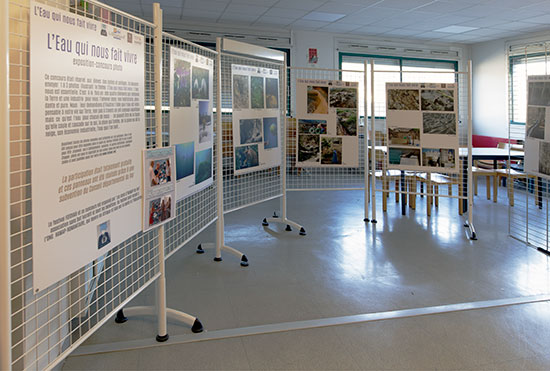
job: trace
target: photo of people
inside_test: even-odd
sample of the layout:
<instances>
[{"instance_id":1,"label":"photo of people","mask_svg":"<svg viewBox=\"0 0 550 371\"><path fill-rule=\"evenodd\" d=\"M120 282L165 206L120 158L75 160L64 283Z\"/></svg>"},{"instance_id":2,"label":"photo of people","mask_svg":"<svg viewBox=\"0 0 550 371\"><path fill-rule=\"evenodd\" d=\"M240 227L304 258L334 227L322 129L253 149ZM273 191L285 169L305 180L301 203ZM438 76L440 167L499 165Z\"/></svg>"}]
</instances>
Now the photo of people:
<instances>
[{"instance_id":1,"label":"photo of people","mask_svg":"<svg viewBox=\"0 0 550 371\"><path fill-rule=\"evenodd\" d=\"M265 78L265 92L266 108L271 109L275 109L279 108L278 100L279 92L278 86L279 84L279 80L275 78Z\"/></svg>"},{"instance_id":2,"label":"photo of people","mask_svg":"<svg viewBox=\"0 0 550 371\"><path fill-rule=\"evenodd\" d=\"M440 167L441 165L440 159L441 155L441 153L440 149L424 148L422 150L422 162L423 166L436 167Z\"/></svg>"},{"instance_id":3,"label":"photo of people","mask_svg":"<svg viewBox=\"0 0 550 371\"><path fill-rule=\"evenodd\" d=\"M239 170L259 166L259 162L258 145L254 144L255 145L248 145L237 147L235 149L235 169Z\"/></svg>"},{"instance_id":4,"label":"photo of people","mask_svg":"<svg viewBox=\"0 0 550 371\"><path fill-rule=\"evenodd\" d=\"M419 102L419 90L413 89L388 89L387 93L388 105L388 110L419 110L420 107Z\"/></svg>"},{"instance_id":5,"label":"photo of people","mask_svg":"<svg viewBox=\"0 0 550 371\"><path fill-rule=\"evenodd\" d=\"M334 164L338 165L342 164L342 138L334 137L326 137L322 136L321 139L321 164Z\"/></svg>"},{"instance_id":6,"label":"photo of people","mask_svg":"<svg viewBox=\"0 0 550 371\"><path fill-rule=\"evenodd\" d=\"M103 223L102 223L97 226L97 237L98 245L97 243L98 249L100 249L109 244L111 241L110 220L107 221Z\"/></svg>"},{"instance_id":7,"label":"photo of people","mask_svg":"<svg viewBox=\"0 0 550 371\"><path fill-rule=\"evenodd\" d=\"M351 109L336 109L337 119L337 130L336 134L338 135L353 136L357 135L357 112L355 109L349 110Z\"/></svg>"},{"instance_id":8,"label":"photo of people","mask_svg":"<svg viewBox=\"0 0 550 371\"><path fill-rule=\"evenodd\" d=\"M169 195L165 195L161 197L154 199L149 202L149 227L153 226L162 222L166 220L170 219L171 215L172 207L172 197Z\"/></svg>"},{"instance_id":9,"label":"photo of people","mask_svg":"<svg viewBox=\"0 0 550 371\"><path fill-rule=\"evenodd\" d=\"M155 186L167 183L171 181L171 167L169 159L164 159L160 160L150 161L149 173L150 183L151 186Z\"/></svg>"},{"instance_id":10,"label":"photo of people","mask_svg":"<svg viewBox=\"0 0 550 371\"><path fill-rule=\"evenodd\" d=\"M298 162L309 162L320 163L320 135L302 134L298 134Z\"/></svg>"},{"instance_id":11,"label":"photo of people","mask_svg":"<svg viewBox=\"0 0 550 371\"><path fill-rule=\"evenodd\" d=\"M195 170L196 168L195 183L196 185L208 179L212 176L212 147L207 149L203 150L196 153Z\"/></svg>"},{"instance_id":12,"label":"photo of people","mask_svg":"<svg viewBox=\"0 0 550 371\"><path fill-rule=\"evenodd\" d=\"M312 114L328 114L328 86L307 86L307 113Z\"/></svg>"},{"instance_id":13,"label":"photo of people","mask_svg":"<svg viewBox=\"0 0 550 371\"><path fill-rule=\"evenodd\" d=\"M277 117L264 117L263 120L264 145L264 149L270 149L278 147L278 132Z\"/></svg>"},{"instance_id":14,"label":"photo of people","mask_svg":"<svg viewBox=\"0 0 550 371\"><path fill-rule=\"evenodd\" d=\"M178 144L175 145L176 167L177 181L191 175L194 173L194 143L192 140L191 142Z\"/></svg>"},{"instance_id":15,"label":"photo of people","mask_svg":"<svg viewBox=\"0 0 550 371\"><path fill-rule=\"evenodd\" d=\"M199 101L199 143L210 142L212 141L213 132L211 114L209 108L209 101Z\"/></svg>"},{"instance_id":16,"label":"photo of people","mask_svg":"<svg viewBox=\"0 0 550 371\"><path fill-rule=\"evenodd\" d=\"M249 109L250 106L249 101L249 80L248 76L244 75L240 75L234 74L233 77L233 109Z\"/></svg>"},{"instance_id":17,"label":"photo of people","mask_svg":"<svg viewBox=\"0 0 550 371\"><path fill-rule=\"evenodd\" d=\"M240 132L239 130L240 136L240 144L259 143L263 142L262 135L262 120L258 118L259 119L241 119L239 122Z\"/></svg>"},{"instance_id":18,"label":"photo of people","mask_svg":"<svg viewBox=\"0 0 550 371\"><path fill-rule=\"evenodd\" d=\"M193 66L192 69L192 99L209 99L209 70Z\"/></svg>"},{"instance_id":19,"label":"photo of people","mask_svg":"<svg viewBox=\"0 0 550 371\"><path fill-rule=\"evenodd\" d=\"M174 67L173 76L174 80L173 93L173 107L190 107L191 98L190 67L190 63L179 59L174 59Z\"/></svg>"},{"instance_id":20,"label":"photo of people","mask_svg":"<svg viewBox=\"0 0 550 371\"><path fill-rule=\"evenodd\" d=\"M251 109L264 109L264 77L251 76Z\"/></svg>"},{"instance_id":21,"label":"photo of people","mask_svg":"<svg viewBox=\"0 0 550 371\"><path fill-rule=\"evenodd\" d=\"M455 168L455 158L456 160L455 154L455 150L453 149L440 149L440 154L441 152L440 159L440 166L444 168Z\"/></svg>"},{"instance_id":22,"label":"photo of people","mask_svg":"<svg viewBox=\"0 0 550 371\"><path fill-rule=\"evenodd\" d=\"M330 107L345 108L357 108L357 88L339 87L330 87Z\"/></svg>"}]
</instances>

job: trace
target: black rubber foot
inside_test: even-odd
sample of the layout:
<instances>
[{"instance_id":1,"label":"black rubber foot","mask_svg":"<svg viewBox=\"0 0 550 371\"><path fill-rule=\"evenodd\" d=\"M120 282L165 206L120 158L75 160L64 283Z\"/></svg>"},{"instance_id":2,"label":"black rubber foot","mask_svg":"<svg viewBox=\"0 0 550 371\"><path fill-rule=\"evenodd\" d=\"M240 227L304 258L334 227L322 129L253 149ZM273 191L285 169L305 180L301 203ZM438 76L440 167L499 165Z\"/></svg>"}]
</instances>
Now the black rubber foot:
<instances>
[{"instance_id":1,"label":"black rubber foot","mask_svg":"<svg viewBox=\"0 0 550 371\"><path fill-rule=\"evenodd\" d=\"M468 223L464 223L463 226L467 228L468 227L469 227Z\"/></svg>"},{"instance_id":2,"label":"black rubber foot","mask_svg":"<svg viewBox=\"0 0 550 371\"><path fill-rule=\"evenodd\" d=\"M304 228L302 227L300 230L299 235L305 236L306 234L306 232Z\"/></svg>"},{"instance_id":3,"label":"black rubber foot","mask_svg":"<svg viewBox=\"0 0 550 371\"><path fill-rule=\"evenodd\" d=\"M246 256L247 255L243 255L241 259L240 265L243 267L247 267L249 265L248 260Z\"/></svg>"},{"instance_id":4,"label":"black rubber foot","mask_svg":"<svg viewBox=\"0 0 550 371\"><path fill-rule=\"evenodd\" d=\"M194 333L198 333L203 332L203 326L201 322L200 322L198 318L196 318L192 326L191 331Z\"/></svg>"},{"instance_id":5,"label":"black rubber foot","mask_svg":"<svg viewBox=\"0 0 550 371\"><path fill-rule=\"evenodd\" d=\"M196 250L196 253L199 254L203 254L205 252L204 249L203 249L201 244L199 244Z\"/></svg>"},{"instance_id":6,"label":"black rubber foot","mask_svg":"<svg viewBox=\"0 0 550 371\"><path fill-rule=\"evenodd\" d=\"M278 216L276 212L273 213L273 218L278 218Z\"/></svg>"},{"instance_id":7,"label":"black rubber foot","mask_svg":"<svg viewBox=\"0 0 550 371\"><path fill-rule=\"evenodd\" d=\"M369 222L370 220L368 218L364 218L363 222L364 221L365 222Z\"/></svg>"},{"instance_id":8,"label":"black rubber foot","mask_svg":"<svg viewBox=\"0 0 550 371\"><path fill-rule=\"evenodd\" d=\"M548 250L538 247L537 250L547 255L550 255L550 252Z\"/></svg>"},{"instance_id":9,"label":"black rubber foot","mask_svg":"<svg viewBox=\"0 0 550 371\"><path fill-rule=\"evenodd\" d=\"M270 224L268 223L266 218L264 218L262 222L262 226L267 226Z\"/></svg>"},{"instance_id":10,"label":"black rubber foot","mask_svg":"<svg viewBox=\"0 0 550 371\"><path fill-rule=\"evenodd\" d=\"M156 341L159 342L165 342L169 339L169 335L167 334L165 335L157 335L156 337Z\"/></svg>"},{"instance_id":11,"label":"black rubber foot","mask_svg":"<svg viewBox=\"0 0 550 371\"><path fill-rule=\"evenodd\" d=\"M123 309L121 309L116 313L115 322L119 324L124 323L128 320L128 318L124 316Z\"/></svg>"},{"instance_id":12,"label":"black rubber foot","mask_svg":"<svg viewBox=\"0 0 550 371\"><path fill-rule=\"evenodd\" d=\"M214 259L213 260L217 262L221 262L222 260L222 258L221 257L217 258L219 257L214 257Z\"/></svg>"},{"instance_id":13,"label":"black rubber foot","mask_svg":"<svg viewBox=\"0 0 550 371\"><path fill-rule=\"evenodd\" d=\"M472 240L477 240L477 237L475 233L469 238Z\"/></svg>"},{"instance_id":14,"label":"black rubber foot","mask_svg":"<svg viewBox=\"0 0 550 371\"><path fill-rule=\"evenodd\" d=\"M372 218L371 223L372 223L376 224L377 222L377 220L373 219Z\"/></svg>"},{"instance_id":15,"label":"black rubber foot","mask_svg":"<svg viewBox=\"0 0 550 371\"><path fill-rule=\"evenodd\" d=\"M290 225L287 225L285 229L285 231L292 231L292 227L291 229Z\"/></svg>"}]
</instances>

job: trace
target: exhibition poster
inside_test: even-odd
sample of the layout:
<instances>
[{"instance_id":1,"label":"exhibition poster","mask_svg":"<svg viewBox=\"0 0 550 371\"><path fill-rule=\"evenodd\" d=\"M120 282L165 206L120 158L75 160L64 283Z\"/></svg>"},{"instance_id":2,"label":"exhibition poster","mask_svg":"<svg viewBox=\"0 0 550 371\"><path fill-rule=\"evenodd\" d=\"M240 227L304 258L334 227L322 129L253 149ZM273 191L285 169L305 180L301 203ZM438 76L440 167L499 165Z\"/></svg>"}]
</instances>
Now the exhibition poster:
<instances>
[{"instance_id":1,"label":"exhibition poster","mask_svg":"<svg viewBox=\"0 0 550 371\"><path fill-rule=\"evenodd\" d=\"M358 110L358 83L333 80L298 79L296 88L297 124L297 162L296 166L301 167L357 167L359 163Z\"/></svg>"},{"instance_id":2,"label":"exhibition poster","mask_svg":"<svg viewBox=\"0 0 550 371\"><path fill-rule=\"evenodd\" d=\"M142 168L143 190L143 230L144 232L161 225L171 220L175 217L176 207L175 201L176 193L176 183L177 171L174 167L175 159L175 151L174 146L143 150L143 164Z\"/></svg>"},{"instance_id":3,"label":"exhibition poster","mask_svg":"<svg viewBox=\"0 0 550 371\"><path fill-rule=\"evenodd\" d=\"M279 91L279 71L275 69L232 64L232 96L233 110L232 115L234 158L234 170L236 175L247 173L279 166L281 162L280 128L279 121L280 112Z\"/></svg>"},{"instance_id":4,"label":"exhibition poster","mask_svg":"<svg viewBox=\"0 0 550 371\"><path fill-rule=\"evenodd\" d=\"M170 54L170 143L175 146L176 166L177 170L176 189L176 199L180 200L211 185L213 181L213 110L213 69L214 61L206 57L177 48L171 46Z\"/></svg>"},{"instance_id":5,"label":"exhibition poster","mask_svg":"<svg viewBox=\"0 0 550 371\"><path fill-rule=\"evenodd\" d=\"M546 118L550 117L550 76L528 76L528 83L527 112L525 135L525 171L530 174L535 174L542 177L550 178L550 127L545 126Z\"/></svg>"},{"instance_id":6,"label":"exhibition poster","mask_svg":"<svg viewBox=\"0 0 550 371\"><path fill-rule=\"evenodd\" d=\"M388 146L387 159L388 168L406 170L428 171L435 170L451 173L458 172L458 148L459 144L457 118L458 112L456 84L440 83L386 83L386 122Z\"/></svg>"},{"instance_id":7,"label":"exhibition poster","mask_svg":"<svg viewBox=\"0 0 550 371\"><path fill-rule=\"evenodd\" d=\"M144 93L144 37L82 16L32 1L30 5L30 133L32 197L33 279L35 292L42 290L96 259L141 230L141 181L139 172L142 150L145 146Z\"/></svg>"}]
</instances>

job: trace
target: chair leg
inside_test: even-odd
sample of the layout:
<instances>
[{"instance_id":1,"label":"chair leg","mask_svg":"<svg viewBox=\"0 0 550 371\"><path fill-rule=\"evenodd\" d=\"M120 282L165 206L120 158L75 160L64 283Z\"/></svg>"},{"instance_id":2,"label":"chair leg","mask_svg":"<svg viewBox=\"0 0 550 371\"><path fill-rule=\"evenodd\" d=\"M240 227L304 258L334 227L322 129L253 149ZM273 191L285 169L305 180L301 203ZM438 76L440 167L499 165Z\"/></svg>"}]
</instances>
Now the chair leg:
<instances>
[{"instance_id":1,"label":"chair leg","mask_svg":"<svg viewBox=\"0 0 550 371\"><path fill-rule=\"evenodd\" d=\"M533 185L534 183L534 192L535 198L534 196L535 201L535 205L538 206L538 179L534 178Z\"/></svg>"},{"instance_id":2,"label":"chair leg","mask_svg":"<svg viewBox=\"0 0 550 371\"><path fill-rule=\"evenodd\" d=\"M431 184L427 183L426 186L426 192L428 195L427 197L426 202L427 212L427 216L431 216L432 198L433 197L428 194L430 194L432 193L432 188Z\"/></svg>"},{"instance_id":3,"label":"chair leg","mask_svg":"<svg viewBox=\"0 0 550 371\"><path fill-rule=\"evenodd\" d=\"M487 200L491 200L491 176L486 176L486 192Z\"/></svg>"},{"instance_id":4,"label":"chair leg","mask_svg":"<svg viewBox=\"0 0 550 371\"><path fill-rule=\"evenodd\" d=\"M474 195L477 196L478 194L478 176L476 175L473 176L474 186Z\"/></svg>"},{"instance_id":5,"label":"chair leg","mask_svg":"<svg viewBox=\"0 0 550 371\"><path fill-rule=\"evenodd\" d=\"M448 187L448 195L451 196L452 196L452 184L449 184Z\"/></svg>"},{"instance_id":6,"label":"chair leg","mask_svg":"<svg viewBox=\"0 0 550 371\"><path fill-rule=\"evenodd\" d=\"M409 207L414 210L415 208L414 202L415 202L416 195L414 194L416 191L416 183L413 178L412 176L409 180L409 186L408 188L410 193L409 194Z\"/></svg>"},{"instance_id":7,"label":"chair leg","mask_svg":"<svg viewBox=\"0 0 550 371\"><path fill-rule=\"evenodd\" d=\"M496 173L493 177L493 186L494 190L493 201L494 202L496 203L498 199L498 193L499 181L499 177Z\"/></svg>"},{"instance_id":8,"label":"chair leg","mask_svg":"<svg viewBox=\"0 0 550 371\"><path fill-rule=\"evenodd\" d=\"M386 212L387 210L387 205L388 193L387 191L389 186L389 182L386 180L384 180L383 183L383 191L382 195L383 207L383 211Z\"/></svg>"},{"instance_id":9,"label":"chair leg","mask_svg":"<svg viewBox=\"0 0 550 371\"><path fill-rule=\"evenodd\" d=\"M438 185L434 185L435 203L435 204L436 209L439 205L439 187Z\"/></svg>"},{"instance_id":10,"label":"chair leg","mask_svg":"<svg viewBox=\"0 0 550 371\"><path fill-rule=\"evenodd\" d=\"M507 186L508 192L509 204L512 208L514 205L514 182L513 178L509 178L511 179L507 179Z\"/></svg>"},{"instance_id":11,"label":"chair leg","mask_svg":"<svg viewBox=\"0 0 550 371\"><path fill-rule=\"evenodd\" d=\"M399 203L399 181L397 178L395 181L395 202L398 203Z\"/></svg>"}]
</instances>

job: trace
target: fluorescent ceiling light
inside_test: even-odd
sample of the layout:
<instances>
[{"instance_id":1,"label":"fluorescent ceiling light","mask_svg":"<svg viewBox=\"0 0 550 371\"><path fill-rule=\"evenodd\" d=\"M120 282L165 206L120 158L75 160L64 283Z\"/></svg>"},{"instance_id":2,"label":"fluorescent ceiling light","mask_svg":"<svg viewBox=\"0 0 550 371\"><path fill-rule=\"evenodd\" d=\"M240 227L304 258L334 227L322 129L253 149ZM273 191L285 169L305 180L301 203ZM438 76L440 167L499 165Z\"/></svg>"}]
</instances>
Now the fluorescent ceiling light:
<instances>
[{"instance_id":1,"label":"fluorescent ceiling light","mask_svg":"<svg viewBox=\"0 0 550 371\"><path fill-rule=\"evenodd\" d=\"M452 25L454 26L449 26L434 30L436 32L450 33L454 34L458 34L478 29L478 27L474 27L462 26Z\"/></svg>"},{"instance_id":2,"label":"fluorescent ceiling light","mask_svg":"<svg viewBox=\"0 0 550 371\"><path fill-rule=\"evenodd\" d=\"M310 12L310 13L306 15L301 19L308 20L318 21L333 22L347 15L345 14L330 13L322 12Z\"/></svg>"}]
</instances>

